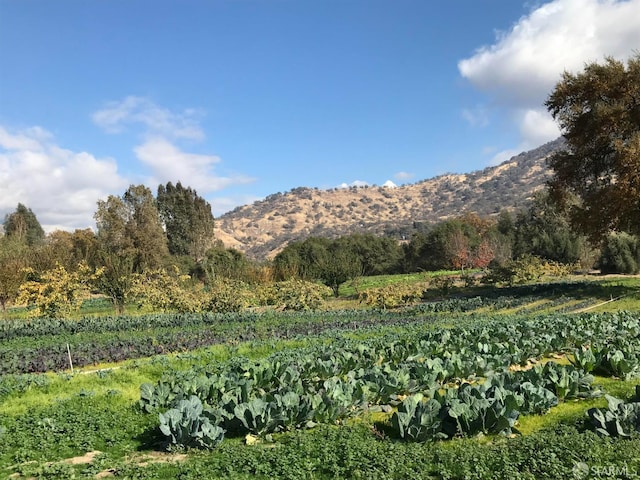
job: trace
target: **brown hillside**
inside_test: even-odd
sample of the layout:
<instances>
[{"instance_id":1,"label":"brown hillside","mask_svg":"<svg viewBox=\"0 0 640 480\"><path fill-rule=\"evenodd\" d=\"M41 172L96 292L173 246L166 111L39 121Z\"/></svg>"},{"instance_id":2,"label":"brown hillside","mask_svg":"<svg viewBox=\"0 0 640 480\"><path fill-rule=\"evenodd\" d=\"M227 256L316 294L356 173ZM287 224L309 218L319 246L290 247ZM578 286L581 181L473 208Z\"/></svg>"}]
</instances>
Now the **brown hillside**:
<instances>
[{"instance_id":1,"label":"brown hillside","mask_svg":"<svg viewBox=\"0 0 640 480\"><path fill-rule=\"evenodd\" d=\"M216 237L228 247L235 248L256 259L271 258L291 241L312 236L334 237L356 232L369 232L394 236L400 239L409 237L418 223L429 223L470 212L485 216L495 214L504 208L514 209L525 206L535 191L543 187L549 175L545 159L562 145L562 140L558 139L534 150L520 154L497 166L467 174L447 174L412 184L395 187L355 187L325 190L314 188L299 187L285 193L276 193L252 204L240 207L219 217L216 222Z\"/></svg>"}]
</instances>

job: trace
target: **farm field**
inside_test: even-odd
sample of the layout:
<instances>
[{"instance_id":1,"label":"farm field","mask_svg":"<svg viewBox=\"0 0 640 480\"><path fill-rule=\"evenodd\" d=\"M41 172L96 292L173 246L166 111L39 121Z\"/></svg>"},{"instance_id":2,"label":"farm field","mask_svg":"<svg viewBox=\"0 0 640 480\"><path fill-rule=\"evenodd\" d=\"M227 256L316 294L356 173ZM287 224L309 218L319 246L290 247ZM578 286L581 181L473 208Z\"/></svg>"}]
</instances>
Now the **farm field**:
<instances>
[{"instance_id":1,"label":"farm field","mask_svg":"<svg viewBox=\"0 0 640 480\"><path fill-rule=\"evenodd\" d=\"M640 299L638 278L619 278L596 280L586 279L502 288L470 287L440 293L417 305L389 310L371 309L357 303L347 291L328 311L296 313L264 311L222 315L149 314L132 316L86 316L66 320L12 319L0 323L0 477L18 478L527 478L640 478ZM374 287L391 280L368 279Z\"/></svg>"}]
</instances>

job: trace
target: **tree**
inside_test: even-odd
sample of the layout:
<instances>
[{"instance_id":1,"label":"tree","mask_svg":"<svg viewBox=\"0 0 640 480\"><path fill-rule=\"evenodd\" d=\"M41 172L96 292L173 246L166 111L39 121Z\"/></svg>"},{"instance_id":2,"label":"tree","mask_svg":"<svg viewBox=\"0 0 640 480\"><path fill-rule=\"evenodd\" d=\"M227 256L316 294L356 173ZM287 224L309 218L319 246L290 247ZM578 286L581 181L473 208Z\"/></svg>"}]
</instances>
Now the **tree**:
<instances>
[{"instance_id":1,"label":"tree","mask_svg":"<svg viewBox=\"0 0 640 480\"><path fill-rule=\"evenodd\" d=\"M330 243L325 254L320 257L317 262L317 276L324 284L332 289L335 297L339 297L339 288L341 284L362 274L362 264L357 255L350 246L347 238L339 238Z\"/></svg>"},{"instance_id":2,"label":"tree","mask_svg":"<svg viewBox=\"0 0 640 480\"><path fill-rule=\"evenodd\" d=\"M98 209L94 216L97 226L97 237L100 250L108 254L131 257L133 264L134 271L141 272L148 268L153 269L160 268L168 255L167 241L153 196L150 190L143 185L131 185L122 197L110 195L106 201L98 200Z\"/></svg>"},{"instance_id":3,"label":"tree","mask_svg":"<svg viewBox=\"0 0 640 480\"><path fill-rule=\"evenodd\" d=\"M179 181L175 186L170 181L165 186L159 185L157 193L158 210L165 227L168 243L169 252L173 255L190 255L196 263L203 259L208 248L213 244L214 226L214 218L211 211L211 205L196 193L191 187L184 188Z\"/></svg>"},{"instance_id":4,"label":"tree","mask_svg":"<svg viewBox=\"0 0 640 480\"><path fill-rule=\"evenodd\" d=\"M110 251L106 249L103 249L98 251L98 262L101 266L96 273L94 280L94 285L100 293L108 296L112 301L116 314L119 315L124 313L126 303L130 298L134 280L134 267L133 256Z\"/></svg>"},{"instance_id":5,"label":"tree","mask_svg":"<svg viewBox=\"0 0 640 480\"><path fill-rule=\"evenodd\" d=\"M16 299L18 295L20 286L25 279L25 270L28 266L28 247L22 242L15 238L7 236L0 236L0 306L5 314L7 305Z\"/></svg>"},{"instance_id":6,"label":"tree","mask_svg":"<svg viewBox=\"0 0 640 480\"><path fill-rule=\"evenodd\" d=\"M634 234L640 233L640 52L628 60L627 64L608 57L603 64L593 63L587 65L581 73L574 74L565 72L545 104L560 127L566 142L566 148L550 157L549 163L553 171L553 177L550 183L555 196L559 201L575 195L580 201L571 208L572 223L595 241L601 241L611 230L624 231Z\"/></svg>"},{"instance_id":7,"label":"tree","mask_svg":"<svg viewBox=\"0 0 640 480\"><path fill-rule=\"evenodd\" d=\"M352 252L356 255L362 266L362 275L366 276L397 273L400 269L400 263L402 259L402 248L397 240L389 237L379 237L369 233L363 234L355 233L342 238L349 246Z\"/></svg>"},{"instance_id":8,"label":"tree","mask_svg":"<svg viewBox=\"0 0 640 480\"><path fill-rule=\"evenodd\" d=\"M32 210L19 202L16 211L6 216L4 222L4 231L7 236L17 238L31 247L42 242L45 237L44 231Z\"/></svg>"},{"instance_id":9,"label":"tree","mask_svg":"<svg viewBox=\"0 0 640 480\"><path fill-rule=\"evenodd\" d=\"M219 277L230 279L245 280L250 266L250 263L242 252L232 248L225 248L221 242L216 244L211 248L207 250L205 259L200 264L206 281L210 282Z\"/></svg>"},{"instance_id":10,"label":"tree","mask_svg":"<svg viewBox=\"0 0 640 480\"><path fill-rule=\"evenodd\" d=\"M602 273L612 273L635 274L640 270L640 243L637 238L626 233L622 232L612 232L607 237L604 243L599 264Z\"/></svg>"},{"instance_id":11,"label":"tree","mask_svg":"<svg viewBox=\"0 0 640 480\"><path fill-rule=\"evenodd\" d=\"M548 260L566 264L571 264L582 260L583 255L587 248L587 239L582 235L574 230L571 225L568 211L569 207L554 203L546 191L537 194L528 209L518 214L515 223L514 246L514 258L527 254Z\"/></svg>"}]
</instances>

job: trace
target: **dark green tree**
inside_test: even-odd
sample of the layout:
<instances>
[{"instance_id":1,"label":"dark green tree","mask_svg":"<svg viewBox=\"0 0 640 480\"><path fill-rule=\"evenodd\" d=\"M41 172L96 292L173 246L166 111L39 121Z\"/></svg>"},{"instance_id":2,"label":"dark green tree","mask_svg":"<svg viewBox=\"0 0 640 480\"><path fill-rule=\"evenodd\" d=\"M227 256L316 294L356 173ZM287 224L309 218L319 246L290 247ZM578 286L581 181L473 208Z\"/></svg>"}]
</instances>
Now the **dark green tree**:
<instances>
[{"instance_id":1,"label":"dark green tree","mask_svg":"<svg viewBox=\"0 0 640 480\"><path fill-rule=\"evenodd\" d=\"M293 277L308 280L319 279L321 265L323 265L328 254L328 250L331 240L320 237L310 237L302 241L297 241L289 243L285 248L274 257L274 264L277 279L285 280Z\"/></svg>"},{"instance_id":2,"label":"dark green tree","mask_svg":"<svg viewBox=\"0 0 640 480\"><path fill-rule=\"evenodd\" d=\"M608 57L603 64L593 63L586 65L583 71L576 74L565 72L546 102L546 106L559 125L566 142L566 148L550 157L549 164L554 172L550 184L556 198L561 201L566 198L576 197L580 200L572 206L570 211L572 223L595 241L600 241L612 230L628 232L634 234L640 233L640 133L640 53L636 53L626 64Z\"/></svg>"},{"instance_id":3,"label":"dark green tree","mask_svg":"<svg viewBox=\"0 0 640 480\"><path fill-rule=\"evenodd\" d=\"M318 279L322 281L325 285L331 288L335 297L339 297L339 289L342 284L346 282L362 275L362 264L352 246L346 238L338 238L330 243L325 254L319 259L317 264L318 270Z\"/></svg>"},{"instance_id":4,"label":"dark green tree","mask_svg":"<svg viewBox=\"0 0 640 480\"><path fill-rule=\"evenodd\" d=\"M185 188L179 181L175 186L170 181L165 185L159 185L157 193L158 210L165 227L168 243L169 252L173 255L190 255L196 263L203 259L208 248L213 245L214 233L214 220L210 204L197 194L196 190L189 187Z\"/></svg>"},{"instance_id":5,"label":"dark green tree","mask_svg":"<svg viewBox=\"0 0 640 480\"><path fill-rule=\"evenodd\" d=\"M206 252L206 258L199 264L205 279L208 283L216 279L223 278L238 280L245 280L250 267L250 263L243 253L233 248L225 248L221 242L216 244Z\"/></svg>"},{"instance_id":6,"label":"dark green tree","mask_svg":"<svg viewBox=\"0 0 640 480\"><path fill-rule=\"evenodd\" d=\"M352 253L357 257L362 269L362 275L366 276L397 273L400 271L403 254L402 248L396 239L378 236L369 233L365 234L356 233L342 238L346 242Z\"/></svg>"},{"instance_id":7,"label":"dark green tree","mask_svg":"<svg viewBox=\"0 0 640 480\"><path fill-rule=\"evenodd\" d=\"M623 232L612 232L607 237L603 245L599 265L602 273L637 274L640 270L640 243L636 237Z\"/></svg>"},{"instance_id":8,"label":"dark green tree","mask_svg":"<svg viewBox=\"0 0 640 480\"><path fill-rule=\"evenodd\" d=\"M3 226L5 234L10 237L13 237L25 242L27 245L32 246L42 243L45 237L45 233L43 229L32 210L19 202L16 209L13 213L6 215Z\"/></svg>"},{"instance_id":9,"label":"dark green tree","mask_svg":"<svg viewBox=\"0 0 640 480\"><path fill-rule=\"evenodd\" d=\"M515 258L528 254L548 260L568 264L576 263L582 259L585 251L589 248L588 242L586 237L573 229L570 221L568 209L553 202L547 192L541 192L536 196L528 209L518 214L516 218L513 250Z\"/></svg>"}]
</instances>

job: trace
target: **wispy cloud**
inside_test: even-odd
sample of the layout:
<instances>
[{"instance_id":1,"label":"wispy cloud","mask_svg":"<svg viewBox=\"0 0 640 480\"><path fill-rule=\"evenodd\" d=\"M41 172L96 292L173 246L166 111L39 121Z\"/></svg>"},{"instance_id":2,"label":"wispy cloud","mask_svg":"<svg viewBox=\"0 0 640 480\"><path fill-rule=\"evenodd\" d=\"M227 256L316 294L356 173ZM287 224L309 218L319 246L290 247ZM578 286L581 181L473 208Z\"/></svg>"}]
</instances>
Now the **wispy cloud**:
<instances>
[{"instance_id":1,"label":"wispy cloud","mask_svg":"<svg viewBox=\"0 0 640 480\"><path fill-rule=\"evenodd\" d=\"M91 117L94 123L109 133L114 134L123 132L127 128L135 125L144 127L146 133L165 136L169 138L180 138L196 140L203 140L205 136L200 126L202 113L194 109L187 109L180 112L174 112L158 105L148 98L136 96L128 96L121 100L108 102L103 109L96 111Z\"/></svg>"},{"instance_id":2,"label":"wispy cloud","mask_svg":"<svg viewBox=\"0 0 640 480\"><path fill-rule=\"evenodd\" d=\"M335 187L336 188L341 188L358 187L362 187L369 186L369 183L365 181L359 180L355 180L354 182L348 183L344 182Z\"/></svg>"},{"instance_id":3,"label":"wispy cloud","mask_svg":"<svg viewBox=\"0 0 640 480\"><path fill-rule=\"evenodd\" d=\"M398 172L393 175L396 180L402 181L406 181L412 179L415 175L412 173L407 172L403 171L399 171L401 172Z\"/></svg>"},{"instance_id":4,"label":"wispy cloud","mask_svg":"<svg viewBox=\"0 0 640 480\"><path fill-rule=\"evenodd\" d=\"M135 128L139 135L139 143L132 147L137 159L148 169L147 183L154 184L179 181L184 184L194 188L202 195L232 186L253 182L255 179L245 175L218 175L214 169L222 162L217 155L187 152L185 146L179 144L186 140L190 141L189 147L193 148L193 142L201 142L205 140L205 135L200 123L202 119L202 112L196 109L188 109L177 112L157 104L147 97L128 96L121 100L108 102L105 107L92 115L93 122L111 134L123 133L127 128Z\"/></svg>"},{"instance_id":5,"label":"wispy cloud","mask_svg":"<svg viewBox=\"0 0 640 480\"><path fill-rule=\"evenodd\" d=\"M463 119L467 121L471 126L478 127L486 127L489 123L489 117L486 108L482 107L476 107L472 109L463 109L461 114L462 114Z\"/></svg>"},{"instance_id":6,"label":"wispy cloud","mask_svg":"<svg viewBox=\"0 0 640 480\"><path fill-rule=\"evenodd\" d=\"M45 230L49 231L60 228L85 228L93 226L93 214L96 208L96 202L99 198L126 188L128 182L119 174L116 162L112 158L99 159L86 152L74 152L58 145L53 135L39 126L16 131L12 131L0 126L0 216L15 210L18 203L23 203L33 210Z\"/></svg>"},{"instance_id":7,"label":"wispy cloud","mask_svg":"<svg viewBox=\"0 0 640 480\"><path fill-rule=\"evenodd\" d=\"M558 136L559 131L543 107L544 101L560 79L563 71L580 71L586 63L603 60L606 55L621 59L627 59L640 44L640 0L553 0L531 10L528 15L522 17L508 32L497 32L495 44L480 47L471 57L462 60L457 64L461 75L491 97L491 103L507 110L520 129L521 141L517 151L535 147ZM469 110L462 115L470 122L477 121L475 110Z\"/></svg>"}]
</instances>

